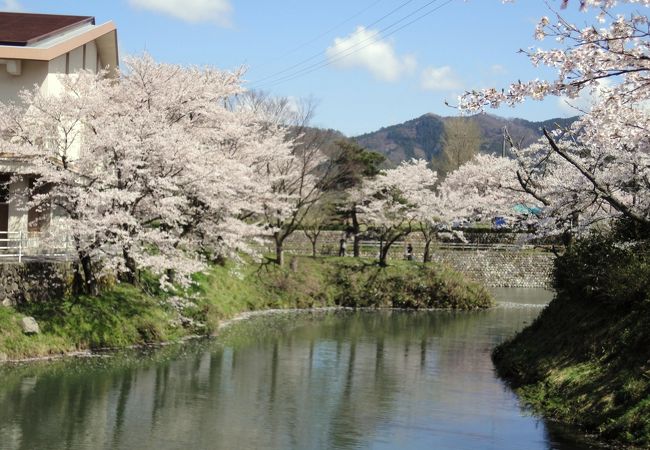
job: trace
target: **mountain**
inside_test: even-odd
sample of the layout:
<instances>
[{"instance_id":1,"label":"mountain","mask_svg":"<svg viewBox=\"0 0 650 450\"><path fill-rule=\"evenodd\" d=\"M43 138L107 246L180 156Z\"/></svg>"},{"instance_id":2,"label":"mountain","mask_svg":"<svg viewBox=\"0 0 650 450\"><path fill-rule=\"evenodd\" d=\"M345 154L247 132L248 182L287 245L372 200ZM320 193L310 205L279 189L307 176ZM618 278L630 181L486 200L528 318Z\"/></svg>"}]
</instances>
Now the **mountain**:
<instances>
[{"instance_id":1,"label":"mountain","mask_svg":"<svg viewBox=\"0 0 650 450\"><path fill-rule=\"evenodd\" d=\"M444 132L444 123L448 118L432 114L427 114L404 123L381 128L380 130L352 138L363 147L384 154L392 163L397 164L404 160L412 158L422 158L429 160L439 156L442 150L442 143ZM529 145L542 136L542 127L553 129L557 124L565 128L578 118L558 118L540 122L533 122L516 118L511 119L483 113L470 117L478 123L482 136L481 153L501 153L503 144L503 130L505 126L515 142L521 142L523 146Z\"/></svg>"}]
</instances>

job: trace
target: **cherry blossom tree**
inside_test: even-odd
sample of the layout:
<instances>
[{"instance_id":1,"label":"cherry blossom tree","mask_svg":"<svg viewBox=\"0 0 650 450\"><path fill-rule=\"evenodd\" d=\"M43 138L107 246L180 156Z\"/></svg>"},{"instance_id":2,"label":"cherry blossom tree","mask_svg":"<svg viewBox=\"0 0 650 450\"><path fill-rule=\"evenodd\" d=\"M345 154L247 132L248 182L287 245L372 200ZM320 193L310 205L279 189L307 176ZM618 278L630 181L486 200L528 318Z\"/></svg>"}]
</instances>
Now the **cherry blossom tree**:
<instances>
[{"instance_id":1,"label":"cherry blossom tree","mask_svg":"<svg viewBox=\"0 0 650 450\"><path fill-rule=\"evenodd\" d=\"M403 162L398 168L387 170L376 177L366 181L361 186L352 196L357 197L359 220L378 232L380 241L379 256L379 264L385 267L389 250L394 243L411 233L417 218L416 210L422 199L432 195L432 190L437 180L437 174L429 169L425 160L413 160Z\"/></svg>"},{"instance_id":2,"label":"cherry blossom tree","mask_svg":"<svg viewBox=\"0 0 650 450\"><path fill-rule=\"evenodd\" d=\"M84 72L61 79L65 89L60 96L45 96L37 90L23 92L21 105L1 105L0 110L0 134L12 153L27 162L22 174L35 178L32 204L51 204L58 218L51 224L51 235L68 235L77 257L76 281L87 292L96 294L98 277L117 272L123 280L132 282L138 270L147 269L159 275L164 284L172 273L178 282L187 282L191 274L202 269L211 255L246 250L248 240L261 232L250 218L264 211L276 180L266 175L271 164L284 165L292 156L291 144L282 128L268 125L254 112L229 107L229 99L241 92L240 72L226 72L210 68L196 68L157 63L147 56L140 58L127 58L117 80Z\"/></svg>"},{"instance_id":3,"label":"cherry blossom tree","mask_svg":"<svg viewBox=\"0 0 650 450\"><path fill-rule=\"evenodd\" d=\"M284 243L288 237L301 228L305 219L327 194L328 188L337 180L334 172L335 160L325 155L322 150L325 143L330 140L329 131L310 128L309 124L315 109L314 100L307 99L297 102L293 102L286 98L275 98L260 92L250 92L239 99L238 108L257 113L263 126L272 128L284 134L285 146L290 150L274 154L263 171L258 174L270 187L262 202L263 207L261 217L266 229L266 234L270 233L275 247L274 263L284 265Z\"/></svg>"},{"instance_id":4,"label":"cherry blossom tree","mask_svg":"<svg viewBox=\"0 0 650 450\"><path fill-rule=\"evenodd\" d=\"M270 170L269 174L274 178L270 194L264 204L264 221L271 231L275 245L275 262L279 265L283 265L283 246L286 239L297 230L301 228L304 219L325 195L326 186L330 183L332 162L320 150L320 146L315 142L307 142L298 137L290 157L283 161L269 165Z\"/></svg>"},{"instance_id":5,"label":"cherry blossom tree","mask_svg":"<svg viewBox=\"0 0 650 450\"><path fill-rule=\"evenodd\" d=\"M518 162L509 158L491 155L479 154L446 177L439 187L438 194L444 205L447 217L454 218L465 218L490 217L509 214L513 207L520 202L526 204L536 200L519 185L516 175Z\"/></svg>"},{"instance_id":6,"label":"cherry blossom tree","mask_svg":"<svg viewBox=\"0 0 650 450\"><path fill-rule=\"evenodd\" d=\"M582 0L579 5L586 11L598 10L597 25L579 28L558 15L553 19L542 17L535 31L535 37L540 40L550 38L560 44L559 48L529 50L525 52L535 66L543 65L557 69L556 79L518 82L501 91L493 88L465 93L460 100L460 108L470 112L504 104L513 106L527 98L540 100L552 95L564 98L570 103L580 95L593 94L594 104L570 129L544 130L544 140L526 149L516 149L519 165L517 173L522 188L545 205L550 213L564 223L579 214L588 216L590 221L625 218L644 225L650 224L650 116L648 108L650 97L650 25L647 14L637 11L626 14L617 14L617 8L626 3L648 8L649 0Z\"/></svg>"},{"instance_id":7,"label":"cherry blossom tree","mask_svg":"<svg viewBox=\"0 0 650 450\"><path fill-rule=\"evenodd\" d=\"M312 249L312 257L317 257L317 244L320 236L326 227L331 221L334 214L334 205L332 196L324 196L313 206L304 218L302 224L302 231L310 242Z\"/></svg>"},{"instance_id":8,"label":"cherry blossom tree","mask_svg":"<svg viewBox=\"0 0 650 450\"><path fill-rule=\"evenodd\" d=\"M438 192L438 190L429 185L428 187L423 187L421 192L417 196L417 200L413 199L414 208L411 214L415 221L415 229L421 233L424 243L423 262L431 262L431 247L437 236L439 226L444 223L450 222L452 218L447 214L451 210L446 201L447 199Z\"/></svg>"},{"instance_id":9,"label":"cherry blossom tree","mask_svg":"<svg viewBox=\"0 0 650 450\"><path fill-rule=\"evenodd\" d=\"M380 242L379 260L381 265L385 265L388 253L392 245L415 230L419 231L424 239L424 262L431 260L431 245L438 231L438 225L451 222L455 219L491 216L508 214L517 203L538 204L536 200L521 187L516 176L517 160L489 155L478 155L449 174L439 184L437 174L429 168L425 160L413 160L402 163L399 167L379 174L376 178L365 181L361 187L351 191L350 198L357 205L359 220L369 228L378 231Z\"/></svg>"}]
</instances>

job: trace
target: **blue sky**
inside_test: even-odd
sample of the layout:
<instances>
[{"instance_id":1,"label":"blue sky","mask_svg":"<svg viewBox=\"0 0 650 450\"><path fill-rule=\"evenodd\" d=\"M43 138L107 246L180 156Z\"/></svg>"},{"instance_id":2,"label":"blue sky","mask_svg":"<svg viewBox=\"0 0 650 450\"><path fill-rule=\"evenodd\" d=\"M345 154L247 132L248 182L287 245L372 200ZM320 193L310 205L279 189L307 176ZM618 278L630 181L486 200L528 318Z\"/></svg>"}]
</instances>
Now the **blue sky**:
<instances>
[{"instance_id":1,"label":"blue sky","mask_svg":"<svg viewBox=\"0 0 650 450\"><path fill-rule=\"evenodd\" d=\"M101 23L111 20L117 24L121 55L147 52L158 60L182 64L211 65L227 69L245 65L249 87L267 90L272 94L293 97L313 97L319 104L313 124L341 130L348 135L355 135L414 118L428 112L454 116L457 112L444 104L445 99L454 104L456 97L466 89L507 85L508 81L553 75L533 68L525 56L517 53L520 48L541 45L533 39L534 26L539 17L551 14L544 1L522 0L505 5L499 0L330 0L326 1L278 0L0 0L0 9L20 9L27 12L92 15ZM492 112L505 116L539 120L574 114L561 100L553 98L542 102L529 102L515 109L507 108ZM590 22L596 12L579 13L574 5L563 14L581 24ZM389 36L384 35L428 12L426 16ZM559 8L559 0L548 0L549 5Z\"/></svg>"}]
</instances>

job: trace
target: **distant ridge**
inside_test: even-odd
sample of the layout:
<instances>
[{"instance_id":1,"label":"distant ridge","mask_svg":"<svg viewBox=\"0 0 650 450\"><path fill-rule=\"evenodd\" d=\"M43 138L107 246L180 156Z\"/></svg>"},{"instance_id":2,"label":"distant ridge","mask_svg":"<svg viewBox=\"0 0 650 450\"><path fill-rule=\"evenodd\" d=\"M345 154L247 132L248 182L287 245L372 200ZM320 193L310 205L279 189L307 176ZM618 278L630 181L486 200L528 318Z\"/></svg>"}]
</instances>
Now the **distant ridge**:
<instances>
[{"instance_id":1,"label":"distant ridge","mask_svg":"<svg viewBox=\"0 0 650 450\"><path fill-rule=\"evenodd\" d=\"M422 158L429 160L440 155L444 130L444 121L450 118L431 114L426 114L420 117L352 138L363 147L384 154L391 163L398 164L406 159L415 158ZM541 137L543 127L554 128L556 124L566 128L578 118L556 118L538 122L534 122L517 118L505 118L489 114L481 113L470 117L478 123L483 138L481 152L491 154L501 154L503 142L503 128L507 127L508 131L515 141L527 146Z\"/></svg>"}]
</instances>

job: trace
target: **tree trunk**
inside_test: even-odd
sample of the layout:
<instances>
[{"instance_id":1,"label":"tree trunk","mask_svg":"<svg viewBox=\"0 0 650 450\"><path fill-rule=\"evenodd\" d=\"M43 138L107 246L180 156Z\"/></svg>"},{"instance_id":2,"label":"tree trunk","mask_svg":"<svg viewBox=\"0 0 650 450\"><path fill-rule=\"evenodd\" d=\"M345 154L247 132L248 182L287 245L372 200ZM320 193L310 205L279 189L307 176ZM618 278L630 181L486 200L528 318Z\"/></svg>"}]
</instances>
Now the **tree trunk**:
<instances>
[{"instance_id":1,"label":"tree trunk","mask_svg":"<svg viewBox=\"0 0 650 450\"><path fill-rule=\"evenodd\" d=\"M127 271L120 273L119 277L120 281L132 284L135 284L136 280L137 269L135 260L130 254L129 250L127 248L123 248L123 256L125 264Z\"/></svg>"},{"instance_id":2,"label":"tree trunk","mask_svg":"<svg viewBox=\"0 0 650 450\"><path fill-rule=\"evenodd\" d=\"M317 242L322 230L318 229L317 229L312 232L306 231L308 230L303 230L304 235L307 237L312 247L312 257L315 258L317 257Z\"/></svg>"},{"instance_id":3,"label":"tree trunk","mask_svg":"<svg viewBox=\"0 0 650 450\"><path fill-rule=\"evenodd\" d=\"M166 272L167 282L172 283L172 285L175 281L175 271L172 269L167 269Z\"/></svg>"},{"instance_id":4,"label":"tree trunk","mask_svg":"<svg viewBox=\"0 0 650 450\"><path fill-rule=\"evenodd\" d=\"M426 263L431 261L430 249L431 239L426 239L425 242L423 260L423 262Z\"/></svg>"},{"instance_id":5,"label":"tree trunk","mask_svg":"<svg viewBox=\"0 0 650 450\"><path fill-rule=\"evenodd\" d=\"M573 245L574 239L574 235L572 231L573 230L567 230L563 233L562 238L562 240L565 247L567 251L571 249Z\"/></svg>"},{"instance_id":6,"label":"tree trunk","mask_svg":"<svg viewBox=\"0 0 650 450\"><path fill-rule=\"evenodd\" d=\"M379 265L383 267L387 265L387 259L391 246L400 239L404 238L410 234L410 230L404 234L404 232L393 235L389 231L386 235L381 237L380 242L380 252Z\"/></svg>"},{"instance_id":7,"label":"tree trunk","mask_svg":"<svg viewBox=\"0 0 650 450\"><path fill-rule=\"evenodd\" d=\"M275 238L275 263L280 266L283 266L284 259L283 256L283 239L276 235Z\"/></svg>"},{"instance_id":8,"label":"tree trunk","mask_svg":"<svg viewBox=\"0 0 650 450\"><path fill-rule=\"evenodd\" d=\"M74 296L78 296L83 294L85 292L83 276L82 277L80 265L77 262L74 266L73 280L72 287L72 292Z\"/></svg>"},{"instance_id":9,"label":"tree trunk","mask_svg":"<svg viewBox=\"0 0 650 450\"><path fill-rule=\"evenodd\" d=\"M387 241L386 245L381 245L380 248L379 264L382 268L387 266L387 259L388 253L390 249L390 245Z\"/></svg>"},{"instance_id":10,"label":"tree trunk","mask_svg":"<svg viewBox=\"0 0 650 450\"><path fill-rule=\"evenodd\" d=\"M356 210L356 204L352 209L351 218L352 216L353 236L353 256L356 258L360 257L360 235L359 237L360 229L360 225L358 221Z\"/></svg>"},{"instance_id":11,"label":"tree trunk","mask_svg":"<svg viewBox=\"0 0 650 450\"><path fill-rule=\"evenodd\" d=\"M81 264L84 274L85 285L84 292L89 295L94 296L99 294L98 284L92 269L92 262L90 256L84 252L80 256L80 260Z\"/></svg>"},{"instance_id":12,"label":"tree trunk","mask_svg":"<svg viewBox=\"0 0 650 450\"><path fill-rule=\"evenodd\" d=\"M383 235L380 239L379 250L379 266L383 267L387 266L387 260L390 249L393 242L395 242L387 238L385 239Z\"/></svg>"}]
</instances>

